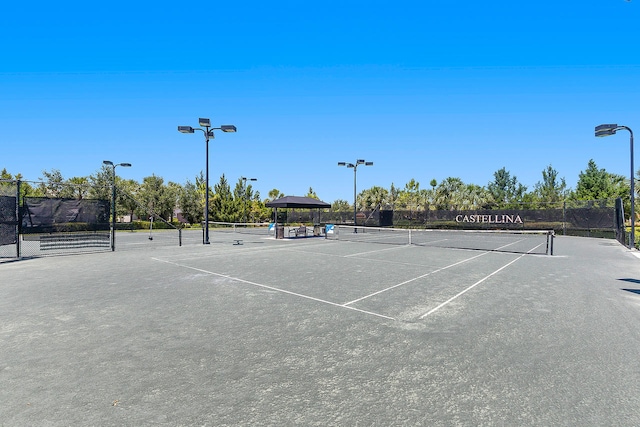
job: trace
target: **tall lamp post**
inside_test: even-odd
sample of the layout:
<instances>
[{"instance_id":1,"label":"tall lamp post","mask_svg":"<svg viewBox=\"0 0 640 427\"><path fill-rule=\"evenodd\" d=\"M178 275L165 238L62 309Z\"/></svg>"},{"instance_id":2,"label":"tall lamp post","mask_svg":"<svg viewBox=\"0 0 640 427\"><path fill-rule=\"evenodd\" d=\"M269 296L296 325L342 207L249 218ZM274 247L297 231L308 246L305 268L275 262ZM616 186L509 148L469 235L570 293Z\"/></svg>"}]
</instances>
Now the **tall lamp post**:
<instances>
[{"instance_id":1,"label":"tall lamp post","mask_svg":"<svg viewBox=\"0 0 640 427\"><path fill-rule=\"evenodd\" d=\"M372 166L374 162L366 161L363 159L357 159L355 163L338 162L338 166L345 166L348 168L353 168L354 172L354 227L357 226L356 218L357 216L357 176L356 178L357 172L357 168L359 165ZM354 228L354 232L358 233L357 232L357 228Z\"/></svg>"},{"instance_id":2,"label":"tall lamp post","mask_svg":"<svg viewBox=\"0 0 640 427\"><path fill-rule=\"evenodd\" d=\"M631 233L629 241L629 247L634 250L635 246L635 209L634 166L634 151L633 132L628 126L620 126L616 124L603 124L595 127L595 137L604 137L614 135L619 130L627 130L630 134L630 184L631 188L630 192L631 202Z\"/></svg>"},{"instance_id":3,"label":"tall lamp post","mask_svg":"<svg viewBox=\"0 0 640 427\"><path fill-rule=\"evenodd\" d=\"M208 118L199 118L199 125L203 128L194 128L190 126L178 126L178 131L182 133L192 133L196 130L202 131L204 134L206 142L206 160L205 185L206 187L204 215L205 225L205 231L203 237L203 244L209 244L209 229L208 225L209 199L209 140L214 138L214 130L221 130L224 132L236 132L237 130L234 125L222 125L216 128L212 127Z\"/></svg>"},{"instance_id":4,"label":"tall lamp post","mask_svg":"<svg viewBox=\"0 0 640 427\"><path fill-rule=\"evenodd\" d=\"M129 167L133 166L129 163L121 163L115 164L111 161L105 159L103 162L104 165L108 165L112 167L112 203L111 201L112 209L111 237L111 250L115 252L115 239L116 217L116 166Z\"/></svg>"},{"instance_id":5,"label":"tall lamp post","mask_svg":"<svg viewBox=\"0 0 640 427\"><path fill-rule=\"evenodd\" d=\"M243 183L243 189L244 207L243 212L244 210L244 221L246 224L247 220L246 208L247 200L247 181L257 181L257 178L253 178L241 177L241 179Z\"/></svg>"}]
</instances>

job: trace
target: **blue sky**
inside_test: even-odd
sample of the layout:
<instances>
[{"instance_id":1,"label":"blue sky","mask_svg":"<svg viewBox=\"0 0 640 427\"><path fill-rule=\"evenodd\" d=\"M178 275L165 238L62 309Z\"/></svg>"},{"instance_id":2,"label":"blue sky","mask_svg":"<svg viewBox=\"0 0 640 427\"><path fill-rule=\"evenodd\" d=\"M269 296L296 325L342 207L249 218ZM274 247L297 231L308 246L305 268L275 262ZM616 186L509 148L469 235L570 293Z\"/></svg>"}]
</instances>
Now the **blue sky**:
<instances>
[{"instance_id":1,"label":"blue sky","mask_svg":"<svg viewBox=\"0 0 640 427\"><path fill-rule=\"evenodd\" d=\"M549 164L573 187L590 159L610 172L629 176L629 133L602 139L593 137L594 125L616 122L640 130L640 0L550 1L370 1L296 1L138 2L31 2L1 6L0 23L3 59L0 63L0 168L36 181L44 170L59 169L65 178L95 174L103 160L132 163L134 167L117 169L120 176L140 180L153 174L183 184L205 170L203 134L178 134L177 125L197 126L199 117L209 117L214 125L236 124L237 134L218 133L210 145L210 185L224 173L233 186L240 176L259 179L253 185L264 198L273 187L288 195L304 195L311 186L322 200L353 199L353 172L336 164L364 158L375 166L358 168L358 191L376 185L402 187L413 178L427 189L430 180L457 177L466 182L485 186L502 166L531 190Z\"/></svg>"}]
</instances>

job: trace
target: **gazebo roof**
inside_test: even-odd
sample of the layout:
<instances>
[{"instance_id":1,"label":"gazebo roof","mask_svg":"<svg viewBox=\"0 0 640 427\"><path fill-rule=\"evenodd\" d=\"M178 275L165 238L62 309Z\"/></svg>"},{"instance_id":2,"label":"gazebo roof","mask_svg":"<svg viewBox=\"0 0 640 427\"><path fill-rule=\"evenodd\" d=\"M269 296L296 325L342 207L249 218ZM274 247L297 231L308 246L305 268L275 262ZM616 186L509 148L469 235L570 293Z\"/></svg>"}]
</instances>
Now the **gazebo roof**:
<instances>
[{"instance_id":1,"label":"gazebo roof","mask_svg":"<svg viewBox=\"0 0 640 427\"><path fill-rule=\"evenodd\" d=\"M332 206L330 204L314 198L297 196L286 196L279 199L274 200L265 204L266 207L279 208L310 208L308 209L317 208L329 208Z\"/></svg>"}]
</instances>

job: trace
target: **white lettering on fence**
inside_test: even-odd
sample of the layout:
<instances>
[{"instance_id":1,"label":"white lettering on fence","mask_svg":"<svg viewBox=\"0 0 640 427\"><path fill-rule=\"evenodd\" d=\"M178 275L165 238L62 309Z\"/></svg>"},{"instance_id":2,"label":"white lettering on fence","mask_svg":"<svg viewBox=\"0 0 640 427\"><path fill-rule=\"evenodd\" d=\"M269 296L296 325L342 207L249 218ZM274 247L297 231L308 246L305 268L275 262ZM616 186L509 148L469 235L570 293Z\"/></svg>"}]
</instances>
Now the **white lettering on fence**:
<instances>
[{"instance_id":1,"label":"white lettering on fence","mask_svg":"<svg viewBox=\"0 0 640 427\"><path fill-rule=\"evenodd\" d=\"M462 215L460 214L455 217L456 222L477 223L500 224L522 224L523 222L519 214L498 214L492 215L482 214Z\"/></svg>"}]
</instances>

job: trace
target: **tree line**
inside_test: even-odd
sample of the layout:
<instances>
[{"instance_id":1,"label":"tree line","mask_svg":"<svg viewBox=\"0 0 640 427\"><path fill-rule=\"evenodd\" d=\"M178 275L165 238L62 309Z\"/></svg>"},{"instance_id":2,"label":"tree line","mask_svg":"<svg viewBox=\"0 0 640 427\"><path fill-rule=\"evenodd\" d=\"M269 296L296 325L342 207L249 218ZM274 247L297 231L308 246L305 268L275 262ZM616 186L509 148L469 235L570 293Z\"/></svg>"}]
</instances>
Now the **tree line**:
<instances>
[{"instance_id":1,"label":"tree line","mask_svg":"<svg viewBox=\"0 0 640 427\"><path fill-rule=\"evenodd\" d=\"M573 201L611 200L620 197L629 207L630 199L630 181L623 176L611 173L598 167L594 160L590 160L585 170L580 172L575 190L567 187L565 179L560 177L557 171L550 165L541 171L541 178L531 191L504 167L494 172L493 179L484 186L464 183L460 178L449 177L439 182L431 180L428 188L421 188L419 182L413 179L400 188L393 185L388 189L375 186L360 193L357 198L358 208L364 210L371 210L378 206L404 210L427 210L432 209L441 210L514 209L519 208L538 209L562 207L562 203ZM349 205L347 201L335 201L344 204Z\"/></svg>"},{"instance_id":2,"label":"tree line","mask_svg":"<svg viewBox=\"0 0 640 427\"><path fill-rule=\"evenodd\" d=\"M433 178L425 189L417 180L412 179L401 189L392 183L389 188L375 186L361 191L356 198L356 209L366 211L379 210L422 210L439 209L450 210L507 209L527 208L532 209L557 208L568 201L600 200L622 198L625 204L625 211L629 213L630 201L630 182L625 176L610 173L598 167L594 160L590 160L585 170L580 172L575 190L568 188L565 181L551 165L542 170L540 179L531 191L504 167L494 172L493 179L485 185L468 184L456 177L448 177L439 182ZM115 176L117 192L117 215L146 219L151 215L158 215L167 221L175 221L178 211L188 223L200 223L204 218L205 194L205 180L202 173L182 185L171 181L166 183L162 177L154 175L143 178L142 182ZM266 202L285 196L277 188L272 189L264 200L246 179L239 178L232 187L224 173L218 182L209 189L209 218L214 221L237 222L255 222L270 221L272 217L271 209L265 207ZM88 177L73 177L65 179L59 170L43 171L40 182L21 182L21 196L70 198L111 199L111 185L114 180L114 169L108 165L103 165L101 169ZM341 212L353 211L353 204L342 199L332 201L331 210ZM13 175L4 168L0 173L0 180L22 180L20 173ZM318 198L311 186L306 196Z\"/></svg>"}]
</instances>

